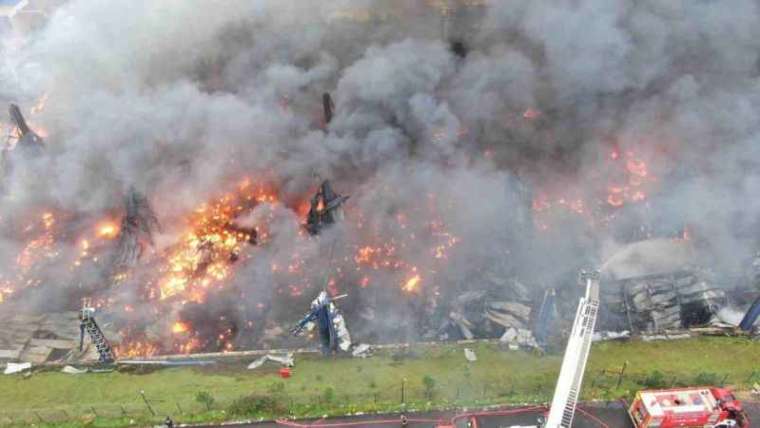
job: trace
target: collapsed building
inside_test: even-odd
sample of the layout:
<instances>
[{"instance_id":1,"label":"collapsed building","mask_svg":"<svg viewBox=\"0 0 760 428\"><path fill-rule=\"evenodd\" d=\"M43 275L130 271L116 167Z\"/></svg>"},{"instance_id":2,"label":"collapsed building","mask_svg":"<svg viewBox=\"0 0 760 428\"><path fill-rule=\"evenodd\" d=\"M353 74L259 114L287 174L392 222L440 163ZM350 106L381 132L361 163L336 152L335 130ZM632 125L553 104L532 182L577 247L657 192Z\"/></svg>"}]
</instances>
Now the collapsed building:
<instances>
[{"instance_id":1,"label":"collapsed building","mask_svg":"<svg viewBox=\"0 0 760 428\"><path fill-rule=\"evenodd\" d=\"M610 332L626 331L630 334L653 334L666 331L708 326L737 326L738 320L728 322L720 316L721 311L730 308L743 314L747 311L747 299L732 297L738 294L750 296L760 291L753 279L727 288L725 284L717 281L714 273L698 265L691 242L677 239L653 239L634 242L619 249L603 266L600 312L598 330ZM541 294L532 293L530 288L515 279L509 280L503 279L487 291L475 291L465 292L454 298L448 307L450 312L439 329L438 338L442 340L485 338L499 338L522 347L545 347L550 336L557 336L566 328L572 313L557 302L556 291L550 288ZM573 295L572 285L559 291L564 295Z\"/></svg>"},{"instance_id":2,"label":"collapsed building","mask_svg":"<svg viewBox=\"0 0 760 428\"><path fill-rule=\"evenodd\" d=\"M440 340L450 340L484 338L502 338L510 343L518 341L521 346L538 347L533 331L535 326L550 322L551 302L536 301L528 286L514 279L496 280L501 283L501 287L487 291L473 291L465 292L456 297L445 309L449 311L437 332L436 338Z\"/></svg>"},{"instance_id":3,"label":"collapsed building","mask_svg":"<svg viewBox=\"0 0 760 428\"><path fill-rule=\"evenodd\" d=\"M18 225L3 222L3 254L11 265L0 286L0 300L11 306L31 295L45 297L69 294L43 310L70 313L81 294L95 294L103 306L105 335L119 352L122 342L134 356L174 352L208 352L289 344L286 325L319 287L326 269L329 295L351 294L341 307L356 339L399 340L500 338L511 346L543 347L566 331L578 290L569 272L604 259L600 329L640 333L713 324L723 308L742 307L710 265L686 253L686 241L651 239L653 205L672 205L668 218L679 225L686 210L704 197L682 191L683 183L701 183L700 171L674 172L671 163L688 170L703 159L730 164L705 142L681 148L676 142L725 133L711 117L700 117L704 129L681 133L682 121L665 119L653 130L640 111L666 119L682 111L729 111L732 104L700 109L691 104L739 97L696 65L686 76L669 69L651 79L628 65L651 54L626 45L641 56L621 52L623 70L592 70L597 63L609 64L608 51L586 41L566 47L539 16L573 19L576 14L544 14L542 1L524 5L525 20L495 1L386 1L358 9L329 2L284 23L272 5L233 20L220 9L208 32L180 50L185 38L144 46L149 58L167 58L179 51L181 61L107 68L96 62L73 94L40 87L29 93L51 90L54 112L25 120L19 108L11 108L10 117L19 152L41 150L43 135L49 148L38 161L55 176L49 182L21 176L13 197L43 189ZM26 332L18 337L7 335L4 355L39 360L79 358L68 332L24 330L26 314L4 318L0 329ZM68 66L88 60L58 62L54 33L16 59L41 58L43 81L60 82L82 73ZM580 21L609 25L598 31L623 32L614 40L639 40L645 34L615 23L649 22L611 8L610 15ZM117 212L113 240L94 237L82 229ZM69 17L91 16L113 12L83 0ZM77 37L110 38L89 27L66 45L92 46ZM667 82L679 82L665 91L679 108L653 98ZM123 30L113 58L136 40ZM602 257L610 239L625 247L611 257ZM737 177L719 177L720 190L734 190ZM152 6L149 2L131 10L137 23ZM136 90L118 88L124 68ZM119 196L130 182L148 193L128 191L122 207ZM314 191L311 170L329 178ZM720 206L742 210L738 195ZM204 7L176 6L190 17ZM34 132L39 118L55 132ZM630 6L630 12L649 16L647 6ZM62 340L49 351L38 340ZM696 95L726 90L724 98ZM732 143L730 153L742 153L743 143ZM304 41L302 28L319 28ZM729 51L748 44L728 40ZM739 52L719 64L750 56ZM617 220L625 233L609 233ZM731 124L731 130L749 130L747 124ZM631 215L624 207L636 207L643 215ZM662 63L684 63L677 55ZM98 103L81 101L99 93ZM31 283L37 292L18 292ZM43 225L29 225L44 213ZM60 204L73 216L58 215ZM98 277L80 267L107 273ZM753 141L748 134L731 140Z\"/></svg>"},{"instance_id":4,"label":"collapsed building","mask_svg":"<svg viewBox=\"0 0 760 428\"><path fill-rule=\"evenodd\" d=\"M715 320L718 310L727 304L726 292L717 285L711 285L698 270L685 270L662 274L648 275L606 282L602 306L606 314L601 325L608 330L619 331L625 330L637 333L680 329L706 325Z\"/></svg>"},{"instance_id":5,"label":"collapsed building","mask_svg":"<svg viewBox=\"0 0 760 428\"><path fill-rule=\"evenodd\" d=\"M757 286L751 278L729 286L717 279L715 273L699 265L691 242L681 239L655 239L641 241L625 246L606 262L601 298L600 326L604 329L614 331L628 331L632 333L658 332L710 325L723 325L726 321L720 318L721 309L734 308L738 311L745 311L745 301L731 297L742 292L753 293Z\"/></svg>"}]
</instances>

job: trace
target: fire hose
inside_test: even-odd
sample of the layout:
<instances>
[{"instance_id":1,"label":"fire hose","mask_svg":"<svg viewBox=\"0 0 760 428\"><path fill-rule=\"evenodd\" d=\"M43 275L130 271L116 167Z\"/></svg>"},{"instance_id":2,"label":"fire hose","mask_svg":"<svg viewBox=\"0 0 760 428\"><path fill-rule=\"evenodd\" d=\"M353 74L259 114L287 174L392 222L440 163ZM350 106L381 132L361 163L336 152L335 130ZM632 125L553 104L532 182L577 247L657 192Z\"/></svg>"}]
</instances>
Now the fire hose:
<instances>
[{"instance_id":1,"label":"fire hose","mask_svg":"<svg viewBox=\"0 0 760 428\"><path fill-rule=\"evenodd\" d=\"M315 427L332 428L374 425L379 425L395 423L399 423L399 419L391 419L387 420L373 420L350 422L346 422L323 424L317 422L310 424L303 424L292 421L282 420L276 420L275 422L280 425L297 428L311 428ZM410 423L438 423L440 419L422 419L410 418L406 420Z\"/></svg>"},{"instance_id":2,"label":"fire hose","mask_svg":"<svg viewBox=\"0 0 760 428\"><path fill-rule=\"evenodd\" d=\"M300 423L294 421L282 420L277 420L276 424L296 428L313 428L317 427L326 428L336 428L362 426L379 425L399 423L399 419L384 419L382 420L372 420L349 422L340 422L324 424L318 421L310 424ZM454 426L457 421L473 417L484 417L507 416L548 410L546 406L535 406L531 407L505 410L500 410L472 412L463 413L456 415L450 419L449 424ZM602 428L610 428L607 424L589 412L579 407L577 410ZM441 419L408 418L406 422L413 423L440 423Z\"/></svg>"}]
</instances>

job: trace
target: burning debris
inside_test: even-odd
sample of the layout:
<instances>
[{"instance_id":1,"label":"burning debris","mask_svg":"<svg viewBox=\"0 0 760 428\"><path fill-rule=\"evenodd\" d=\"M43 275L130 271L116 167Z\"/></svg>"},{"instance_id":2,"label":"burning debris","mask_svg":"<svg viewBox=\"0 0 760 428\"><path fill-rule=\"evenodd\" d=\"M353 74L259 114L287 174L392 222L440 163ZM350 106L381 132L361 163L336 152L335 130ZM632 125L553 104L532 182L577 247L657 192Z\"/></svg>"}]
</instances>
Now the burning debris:
<instances>
[{"instance_id":1,"label":"burning debris","mask_svg":"<svg viewBox=\"0 0 760 428\"><path fill-rule=\"evenodd\" d=\"M423 339L502 338L511 345L547 347L574 311L564 305L574 269L607 259L601 328L643 332L704 324L721 308L733 307L728 288L736 284L737 260L757 251L758 185L756 66L757 39L756 11L746 2L728 11L704 2L690 3L684 14L716 16L739 27L735 32L719 32L700 19L676 25L644 1L598 9L581 2L574 11L540 0L516 9L504 2L376 2L361 8L330 1L307 7L294 0L216 8L189 2L166 9L149 2L73 2L34 37L6 49L0 69L10 100L46 99L27 121L13 105L9 127L18 136L15 149L44 154L4 175L0 207L0 306L19 318L0 321L0 355L32 359L75 358L76 338L55 329L40 334L36 318L75 313L82 297L91 297L117 357L242 349L288 343L287 327L296 311L323 288L321 274L330 262L327 296L349 293L351 302L340 307L354 339L382 342ZM131 21L109 20L115 28L88 25L94 19L129 13ZM310 195L310 172L332 177ZM75 341L66 353L36 340ZM203 29L190 32L182 23L205 16ZM171 35L163 44L132 29ZM629 256L607 257L610 249L630 245ZM559 22L578 30L569 37L553 30ZM330 185L335 181L352 194L351 204ZM135 48L146 53L136 62L120 63L118 58L132 58ZM335 238L339 243L329 263L324 255ZM314 129L320 114L329 133ZM341 348L339 339L331 337L326 349ZM323 233L340 220L339 235ZM124 183L136 183L120 203ZM35 78L12 83L31 69ZM756 289L757 277L741 286ZM114 50L103 58L102 45Z\"/></svg>"},{"instance_id":2,"label":"burning debris","mask_svg":"<svg viewBox=\"0 0 760 428\"><path fill-rule=\"evenodd\" d=\"M9 112L11 120L15 126L17 134L16 137L16 147L32 157L40 154L44 148L44 142L28 125L19 107L15 104L10 104L9 108Z\"/></svg>"},{"instance_id":3,"label":"burning debris","mask_svg":"<svg viewBox=\"0 0 760 428\"><path fill-rule=\"evenodd\" d=\"M146 247L154 245L153 236L156 231L160 230L160 225L157 217L146 197L137 192L135 188L131 186L124 200L124 212L118 232L118 239L112 265L116 272L136 266ZM103 234L112 234L114 230L108 229L100 229Z\"/></svg>"},{"instance_id":4,"label":"burning debris","mask_svg":"<svg viewBox=\"0 0 760 428\"><path fill-rule=\"evenodd\" d=\"M255 226L236 223L239 218L249 214L262 204L273 204L277 202L276 197L261 187L253 186L247 178L238 185L238 194L226 194L209 203L205 203L199 206L188 221L190 229L184 233L179 243L168 250L162 270L164 275L158 282L161 301L179 295L192 302L200 303L204 301L208 289L214 284L222 284L232 274L231 265L239 260L241 253L246 246L256 244L265 237L260 234Z\"/></svg>"},{"instance_id":5,"label":"burning debris","mask_svg":"<svg viewBox=\"0 0 760 428\"><path fill-rule=\"evenodd\" d=\"M307 215L307 221L305 225L306 230L312 235L317 235L326 227L333 224L337 221L343 219L344 215L342 205L348 200L349 196L340 195L334 192L329 180L323 181L315 195L311 200L309 211Z\"/></svg>"}]
</instances>

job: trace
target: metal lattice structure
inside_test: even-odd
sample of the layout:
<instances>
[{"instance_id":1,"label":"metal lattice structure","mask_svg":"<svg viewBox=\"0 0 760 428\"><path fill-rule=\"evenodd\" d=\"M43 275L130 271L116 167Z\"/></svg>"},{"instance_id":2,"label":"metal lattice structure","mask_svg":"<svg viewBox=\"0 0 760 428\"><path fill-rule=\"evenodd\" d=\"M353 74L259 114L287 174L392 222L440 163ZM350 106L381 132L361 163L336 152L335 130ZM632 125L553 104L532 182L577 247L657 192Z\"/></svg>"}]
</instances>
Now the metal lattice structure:
<instances>
[{"instance_id":1,"label":"metal lattice structure","mask_svg":"<svg viewBox=\"0 0 760 428\"><path fill-rule=\"evenodd\" d=\"M89 307L83 307L80 313L80 352L82 352L84 340L84 333L87 332L96 347L99 357L99 362L106 364L113 363L115 360L115 356L112 347L95 320L94 315L96 309Z\"/></svg>"}]
</instances>

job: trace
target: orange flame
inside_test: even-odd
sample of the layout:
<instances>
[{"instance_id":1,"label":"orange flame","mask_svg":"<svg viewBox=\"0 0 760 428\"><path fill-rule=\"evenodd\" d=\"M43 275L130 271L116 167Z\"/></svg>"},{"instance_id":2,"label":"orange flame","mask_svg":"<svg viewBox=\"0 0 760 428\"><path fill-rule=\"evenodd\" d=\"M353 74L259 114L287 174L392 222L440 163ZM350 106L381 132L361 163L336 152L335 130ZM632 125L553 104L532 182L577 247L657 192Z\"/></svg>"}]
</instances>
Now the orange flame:
<instances>
[{"instance_id":1,"label":"orange flame","mask_svg":"<svg viewBox=\"0 0 760 428\"><path fill-rule=\"evenodd\" d=\"M181 322L175 322L172 327L172 333L177 334L179 334L187 332L190 330L190 326L185 323Z\"/></svg>"},{"instance_id":2,"label":"orange flame","mask_svg":"<svg viewBox=\"0 0 760 428\"><path fill-rule=\"evenodd\" d=\"M132 341L115 347L114 348L114 352L118 358L142 356L151 356L157 354L160 348L156 344L145 341Z\"/></svg>"},{"instance_id":3,"label":"orange flame","mask_svg":"<svg viewBox=\"0 0 760 428\"><path fill-rule=\"evenodd\" d=\"M183 236L181 242L171 250L166 260L163 277L159 282L160 300L184 293L184 297L191 301L202 302L207 292L214 284L218 284L228 278L231 273L230 264L239 254L251 237L247 232L230 226L236 216L258 203L277 203L277 197L275 193L262 187L256 189L247 178L238 185L239 194L226 194L211 202L202 204L196 209L189 220L190 226Z\"/></svg>"},{"instance_id":4,"label":"orange flame","mask_svg":"<svg viewBox=\"0 0 760 428\"><path fill-rule=\"evenodd\" d=\"M405 284L402 288L405 292L413 292L417 291L418 287L419 284L421 280L421 276L418 274L412 277L408 280L407 280Z\"/></svg>"},{"instance_id":5,"label":"orange flame","mask_svg":"<svg viewBox=\"0 0 760 428\"><path fill-rule=\"evenodd\" d=\"M96 226L96 236L103 239L113 239L117 237L119 233L119 227L116 223L109 220L107 220L100 223Z\"/></svg>"}]
</instances>

